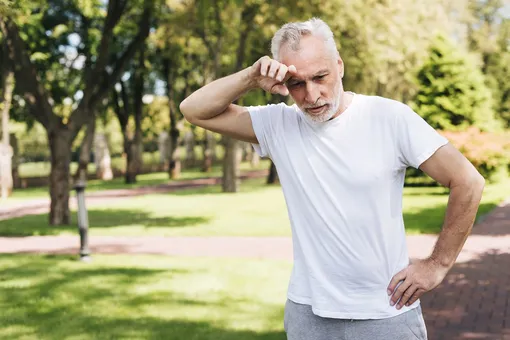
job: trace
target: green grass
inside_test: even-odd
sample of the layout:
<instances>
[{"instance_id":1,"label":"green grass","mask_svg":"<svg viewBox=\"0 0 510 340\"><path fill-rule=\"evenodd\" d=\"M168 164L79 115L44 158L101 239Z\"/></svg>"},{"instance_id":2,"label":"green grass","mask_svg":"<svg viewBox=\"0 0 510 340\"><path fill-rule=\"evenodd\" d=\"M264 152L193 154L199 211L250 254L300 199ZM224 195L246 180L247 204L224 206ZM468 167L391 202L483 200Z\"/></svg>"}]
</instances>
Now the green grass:
<instances>
[{"instance_id":1,"label":"green grass","mask_svg":"<svg viewBox=\"0 0 510 340\"><path fill-rule=\"evenodd\" d=\"M19 174L21 178L32 177L49 176L51 169L51 163L48 161L41 161L39 162L31 162L21 163L18 168ZM142 156L143 158L143 164L150 166L151 165L157 165L160 160L160 154L158 150L154 152L144 152ZM111 159L111 165L112 169L117 169L121 171L125 171L126 162L125 158L118 156L113 156ZM195 158L198 163L203 159L203 148L197 144L194 149L195 153ZM218 144L216 146L216 155L220 160L224 154L224 147ZM88 173L92 174L96 172L96 167L94 163L90 163L87 169ZM70 167L72 173L74 173L78 167L78 162L71 162ZM185 152L181 149L181 161L185 162Z\"/></svg>"},{"instance_id":2,"label":"green grass","mask_svg":"<svg viewBox=\"0 0 510 340\"><path fill-rule=\"evenodd\" d=\"M265 179L254 179L241 183L241 192L234 194L221 193L221 188L217 186L190 189L164 194L147 195L109 202L100 206L88 204L90 235L128 235L132 236L147 235L188 236L290 236L290 226L283 194L279 186L268 186L264 184ZM433 234L440 231L448 197L447 191L439 187L410 187L404 189L404 218L408 234L420 233ZM73 211L73 226L47 226L47 214L28 216L0 221L0 235L9 236L76 234L75 215ZM479 212L479 216L486 214L508 196L510 180L501 183L487 185Z\"/></svg>"},{"instance_id":3,"label":"green grass","mask_svg":"<svg viewBox=\"0 0 510 340\"><path fill-rule=\"evenodd\" d=\"M64 256L18 255L0 255L0 338L12 340L150 339L229 340L285 340L283 328L283 311L290 266L289 262L225 259L190 259L150 256L107 256L95 255L92 263L84 264Z\"/></svg>"},{"instance_id":4,"label":"green grass","mask_svg":"<svg viewBox=\"0 0 510 340\"><path fill-rule=\"evenodd\" d=\"M408 234L433 234L438 233L441 229L448 199L448 191L441 187L407 187L404 191L404 219L406 226L406 230ZM507 198L509 198L510 192L510 178L501 182L486 185L476 219L479 220Z\"/></svg>"},{"instance_id":5,"label":"green grass","mask_svg":"<svg viewBox=\"0 0 510 340\"><path fill-rule=\"evenodd\" d=\"M220 177L222 174L222 167L218 165L213 167L211 172L207 173L202 172L200 168L188 169L182 171L180 178L176 180L169 180L167 172L161 172L137 175L137 183L131 184L124 184L124 178L119 177L108 181L96 180L92 180L88 181L86 191L89 192L95 192L103 190L123 189L136 188L146 186L165 184L177 181L208 177ZM46 187L35 188L19 189L14 190L12 196L7 200L6 204L13 203L17 203L23 200L45 198L49 197L48 188ZM241 163L240 168L241 171L268 169L270 164L268 160L261 160L257 167L253 167L247 162Z\"/></svg>"}]
</instances>

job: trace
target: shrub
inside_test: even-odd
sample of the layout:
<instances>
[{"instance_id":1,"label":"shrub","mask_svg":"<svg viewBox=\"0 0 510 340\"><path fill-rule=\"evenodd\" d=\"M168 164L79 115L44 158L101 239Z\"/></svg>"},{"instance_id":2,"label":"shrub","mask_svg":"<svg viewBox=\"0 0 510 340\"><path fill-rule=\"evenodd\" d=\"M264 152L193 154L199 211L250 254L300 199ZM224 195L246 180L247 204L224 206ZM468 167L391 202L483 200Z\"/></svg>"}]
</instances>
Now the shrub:
<instances>
[{"instance_id":1,"label":"shrub","mask_svg":"<svg viewBox=\"0 0 510 340\"><path fill-rule=\"evenodd\" d=\"M486 180L495 182L508 175L508 169L510 162L510 134L506 133L497 133L481 132L477 127L471 127L464 131L441 131L440 133L448 139L456 147L463 153L466 157L478 170L482 174Z\"/></svg>"}]
</instances>

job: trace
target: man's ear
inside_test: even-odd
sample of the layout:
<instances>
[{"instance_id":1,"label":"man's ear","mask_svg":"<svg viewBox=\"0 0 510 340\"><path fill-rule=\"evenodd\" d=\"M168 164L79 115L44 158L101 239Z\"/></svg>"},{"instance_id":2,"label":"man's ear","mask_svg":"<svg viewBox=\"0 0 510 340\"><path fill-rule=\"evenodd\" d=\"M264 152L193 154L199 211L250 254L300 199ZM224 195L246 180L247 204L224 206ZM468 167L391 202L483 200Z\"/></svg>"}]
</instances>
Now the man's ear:
<instances>
[{"instance_id":1,"label":"man's ear","mask_svg":"<svg viewBox=\"0 0 510 340\"><path fill-rule=\"evenodd\" d=\"M339 56L338 61L339 68L340 76L342 79L344 76L344 65L343 61Z\"/></svg>"}]
</instances>

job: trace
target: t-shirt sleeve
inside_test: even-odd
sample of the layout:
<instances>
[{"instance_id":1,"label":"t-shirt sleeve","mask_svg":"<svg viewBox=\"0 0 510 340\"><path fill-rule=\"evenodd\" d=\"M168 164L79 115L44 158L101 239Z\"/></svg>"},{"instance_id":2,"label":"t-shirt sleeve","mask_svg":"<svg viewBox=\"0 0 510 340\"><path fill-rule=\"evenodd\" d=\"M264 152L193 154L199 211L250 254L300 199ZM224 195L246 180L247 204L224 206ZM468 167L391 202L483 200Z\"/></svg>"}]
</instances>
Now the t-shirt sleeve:
<instances>
[{"instance_id":1,"label":"t-shirt sleeve","mask_svg":"<svg viewBox=\"0 0 510 340\"><path fill-rule=\"evenodd\" d=\"M407 105L402 105L398 111L396 118L397 122L396 126L398 161L401 168L411 167L417 168L437 151L441 147L448 143L448 140L437 131Z\"/></svg>"},{"instance_id":2,"label":"t-shirt sleeve","mask_svg":"<svg viewBox=\"0 0 510 340\"><path fill-rule=\"evenodd\" d=\"M258 144L252 144L254 150L258 153L260 157L271 157L271 153L272 145L274 142L276 131L281 124L283 109L283 104L268 104L270 105L252 106L247 107L249 113L251 118L254 131L258 141Z\"/></svg>"}]
</instances>

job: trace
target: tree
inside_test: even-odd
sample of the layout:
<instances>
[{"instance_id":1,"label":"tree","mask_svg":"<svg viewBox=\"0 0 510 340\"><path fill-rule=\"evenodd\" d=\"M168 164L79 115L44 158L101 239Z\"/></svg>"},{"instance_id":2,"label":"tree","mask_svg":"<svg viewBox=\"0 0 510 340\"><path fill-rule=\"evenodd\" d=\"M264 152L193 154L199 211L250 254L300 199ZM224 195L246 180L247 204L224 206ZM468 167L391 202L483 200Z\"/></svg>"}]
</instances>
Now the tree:
<instances>
[{"instance_id":1,"label":"tree","mask_svg":"<svg viewBox=\"0 0 510 340\"><path fill-rule=\"evenodd\" d=\"M125 183L136 183L137 174L141 173L143 148L142 139L143 100L144 90L144 81L146 76L145 55L146 46L145 43L138 53L137 63L133 63L131 71L132 76L126 81L120 80L120 97L115 87L113 90L113 100L115 108L114 110L118 118L123 134L123 138L124 152L126 156L126 162ZM130 116L134 116L134 133L131 132L129 125Z\"/></svg>"},{"instance_id":2,"label":"tree","mask_svg":"<svg viewBox=\"0 0 510 340\"><path fill-rule=\"evenodd\" d=\"M469 7L473 16L468 23L468 37L470 50L480 55L481 63L481 69L486 77L486 83L492 92L494 100L494 109L500 117L504 120L507 127L510 127L510 35L510 17L504 15L504 1L500 0L471 0Z\"/></svg>"},{"instance_id":3,"label":"tree","mask_svg":"<svg viewBox=\"0 0 510 340\"><path fill-rule=\"evenodd\" d=\"M166 93L168 100L169 123L168 160L168 170L169 178L174 179L179 178L181 170L180 145L182 141L182 124L183 117L178 108L177 102L189 95L192 81L192 74L193 70L196 66L194 62L196 55L201 52L196 49L197 39L193 39L189 25L191 12L189 8L182 6L166 6L164 12L161 16L160 24L157 32L154 36L153 44L157 52L153 56L155 60L154 63L159 66L159 72L163 79L166 85Z\"/></svg>"},{"instance_id":4,"label":"tree","mask_svg":"<svg viewBox=\"0 0 510 340\"><path fill-rule=\"evenodd\" d=\"M55 108L60 98L50 95L49 89L54 85L48 75L36 67L33 56L41 56L30 46L37 43L32 40L28 43L22 37L25 33L19 29L30 29L31 25L18 25L33 18L31 13L42 13L39 31L52 31L56 36L56 31L75 26L84 43L97 32L97 22L92 22L88 16L97 11L103 6L102 2L63 2L55 0L50 3L50 9L44 8L27 9L15 18L0 17L0 27L5 37L10 53L16 62L15 73L16 83L30 107L30 113L46 128L51 154L50 192L51 201L49 223L55 225L70 224L69 201L69 189L71 146L77 134L93 113L98 104L102 102L123 73L129 61L148 36L153 9L153 1L147 0L143 2L143 11L138 22L139 30L138 34L126 47L122 54L114 56L110 54L110 44L114 30L126 8L128 0L108 0L106 15L102 27L97 51L92 51L92 46L84 44L86 61L82 69L69 67L66 72L64 66L60 64L58 54L54 53L49 56L53 73L79 73L82 78L82 97L76 107L67 115L57 115ZM70 86L63 81L61 88ZM52 52L59 49L53 46ZM53 79L59 78L53 75Z\"/></svg>"},{"instance_id":5,"label":"tree","mask_svg":"<svg viewBox=\"0 0 510 340\"><path fill-rule=\"evenodd\" d=\"M416 94L416 85L413 81L413 76L426 59L428 46L437 34L457 35L459 30L458 21L453 15L464 17L466 0L451 1L441 0L418 1L414 0L400 0L388 1L372 0L360 1L332 0L321 5L324 14L323 18L332 26L345 65L344 88L357 92L383 96L406 102Z\"/></svg>"},{"instance_id":6,"label":"tree","mask_svg":"<svg viewBox=\"0 0 510 340\"><path fill-rule=\"evenodd\" d=\"M9 113L11 105L14 86L14 75L12 65L7 54L7 48L3 39L0 48L0 64L2 69L0 71L0 97L2 100L0 104L2 120L2 139L0 143L0 187L2 199L5 199L12 191L13 185L12 168L11 164L12 156L12 148L10 144L9 123Z\"/></svg>"},{"instance_id":7,"label":"tree","mask_svg":"<svg viewBox=\"0 0 510 340\"><path fill-rule=\"evenodd\" d=\"M439 36L429 50L430 57L418 73L417 79L419 90L411 106L435 128L450 130L460 130L473 125L483 130L493 130L498 128L499 123L494 117L494 113L491 106L491 93L485 85L483 75L468 55L464 54L446 38Z\"/></svg>"}]
</instances>

